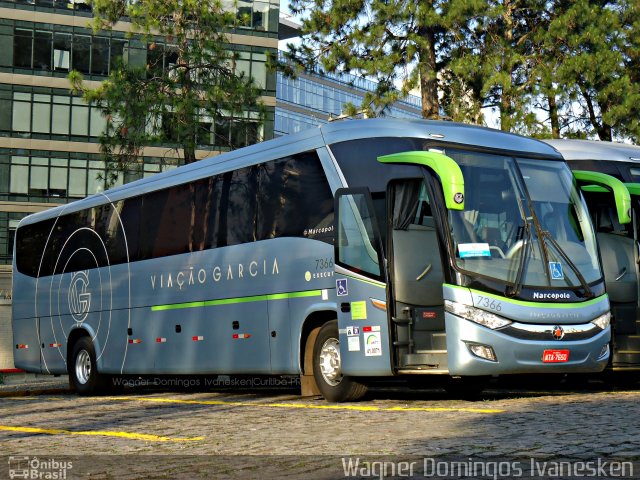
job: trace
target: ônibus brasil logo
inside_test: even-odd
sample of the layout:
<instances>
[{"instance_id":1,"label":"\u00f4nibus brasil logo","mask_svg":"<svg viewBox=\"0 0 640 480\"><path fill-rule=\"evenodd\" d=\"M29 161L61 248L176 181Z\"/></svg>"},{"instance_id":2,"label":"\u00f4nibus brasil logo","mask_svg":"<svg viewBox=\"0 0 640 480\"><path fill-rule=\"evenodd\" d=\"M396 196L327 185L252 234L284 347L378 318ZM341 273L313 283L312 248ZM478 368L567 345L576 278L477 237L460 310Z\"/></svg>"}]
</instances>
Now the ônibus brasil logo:
<instances>
[{"instance_id":1,"label":"\u00f4nibus brasil logo","mask_svg":"<svg viewBox=\"0 0 640 480\"><path fill-rule=\"evenodd\" d=\"M89 284L88 272L84 271L80 271L73 274L68 294L69 307L71 314L76 321L77 322L83 322L86 318L89 312L91 303L91 293L87 292Z\"/></svg>"}]
</instances>

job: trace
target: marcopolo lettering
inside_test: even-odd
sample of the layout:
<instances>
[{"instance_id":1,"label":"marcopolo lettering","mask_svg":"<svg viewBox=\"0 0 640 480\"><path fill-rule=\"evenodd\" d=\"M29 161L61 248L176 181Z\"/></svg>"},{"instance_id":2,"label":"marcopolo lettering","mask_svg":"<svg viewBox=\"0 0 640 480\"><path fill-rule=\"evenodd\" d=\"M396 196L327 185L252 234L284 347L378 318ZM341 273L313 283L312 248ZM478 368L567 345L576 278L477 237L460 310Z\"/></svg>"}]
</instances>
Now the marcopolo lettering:
<instances>
[{"instance_id":1,"label":"marcopolo lettering","mask_svg":"<svg viewBox=\"0 0 640 480\"><path fill-rule=\"evenodd\" d=\"M565 292L533 292L533 299L538 300L567 300L571 299L570 294Z\"/></svg>"}]
</instances>

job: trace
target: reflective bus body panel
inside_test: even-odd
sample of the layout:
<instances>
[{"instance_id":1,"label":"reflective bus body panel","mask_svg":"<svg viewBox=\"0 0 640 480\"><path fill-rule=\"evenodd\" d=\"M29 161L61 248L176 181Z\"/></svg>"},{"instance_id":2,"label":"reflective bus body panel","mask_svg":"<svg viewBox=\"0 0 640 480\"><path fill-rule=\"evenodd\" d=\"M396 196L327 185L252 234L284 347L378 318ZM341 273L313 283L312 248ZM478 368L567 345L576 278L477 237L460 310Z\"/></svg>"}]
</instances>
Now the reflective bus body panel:
<instances>
[{"instance_id":1,"label":"reflective bus body panel","mask_svg":"<svg viewBox=\"0 0 640 480\"><path fill-rule=\"evenodd\" d=\"M300 345L305 320L315 312L329 312L339 319L340 348L345 375L377 376L394 374L387 312L372 305L372 299L386 301L386 291L380 285L333 273L333 245L302 236L277 238L129 262L34 278L18 272L14 261L13 323L16 367L31 371L64 374L67 370L67 342L79 328L87 332L93 341L100 373L257 373L300 374ZM328 145L354 139L390 136L432 139L445 137L437 142L525 153L534 156L562 160L556 151L541 143L514 135L444 122L373 121L332 124L211 158L114 189L71 204L29 216L18 227L54 219L109 203L113 206L128 199L304 152L316 152L331 192L346 185ZM563 371L573 370L592 371L599 368L592 360L608 337L609 330L576 347L576 358L585 358L581 364L564 365ZM447 328L457 339L485 337L484 329L446 315ZM464 370L468 362L457 343L449 345L451 373L486 374L479 366ZM491 331L490 339L500 349L528 349L526 342L506 341ZM518 373L523 359L508 359L491 373ZM336 281L347 278L349 287L348 300L336 295ZM584 322L592 321L593 308L584 308ZM350 312L342 312L342 303L350 304ZM445 290L445 299L458 296ZM544 370L551 371L563 368L555 365ZM357 346L353 326L358 328Z\"/></svg>"}]
</instances>

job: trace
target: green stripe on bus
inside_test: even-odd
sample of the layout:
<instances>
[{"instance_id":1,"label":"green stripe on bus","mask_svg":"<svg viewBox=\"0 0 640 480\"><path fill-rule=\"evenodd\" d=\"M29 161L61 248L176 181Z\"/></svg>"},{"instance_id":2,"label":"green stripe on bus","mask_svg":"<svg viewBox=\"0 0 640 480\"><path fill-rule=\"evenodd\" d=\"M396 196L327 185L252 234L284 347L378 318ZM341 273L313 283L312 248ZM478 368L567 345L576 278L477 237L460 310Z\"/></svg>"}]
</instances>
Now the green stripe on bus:
<instances>
[{"instance_id":1,"label":"green stripe on bus","mask_svg":"<svg viewBox=\"0 0 640 480\"><path fill-rule=\"evenodd\" d=\"M305 291L274 294L262 295L243 297L212 300L171 304L152 306L150 311L161 311L181 309L194 308L245 303L289 299L322 296L322 290L314 290L310 291Z\"/></svg>"},{"instance_id":2,"label":"green stripe on bus","mask_svg":"<svg viewBox=\"0 0 640 480\"><path fill-rule=\"evenodd\" d=\"M545 302L534 302L510 299L505 297L492 294L460 286L448 284L442 284L446 287L466 290L476 294L499 300L506 303L510 303L519 306L542 308L557 308L568 309L577 308L594 305L608 298L607 293L601 296L584 302L560 303L555 303L547 301Z\"/></svg>"}]
</instances>

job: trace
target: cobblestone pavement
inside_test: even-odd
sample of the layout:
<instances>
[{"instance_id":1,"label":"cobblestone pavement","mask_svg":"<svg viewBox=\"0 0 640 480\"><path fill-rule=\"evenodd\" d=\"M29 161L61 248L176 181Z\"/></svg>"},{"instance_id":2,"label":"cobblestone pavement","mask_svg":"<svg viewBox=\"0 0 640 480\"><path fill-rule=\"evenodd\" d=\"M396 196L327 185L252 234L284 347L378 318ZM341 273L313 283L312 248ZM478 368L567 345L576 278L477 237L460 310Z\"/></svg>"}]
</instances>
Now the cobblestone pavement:
<instances>
[{"instance_id":1,"label":"cobblestone pavement","mask_svg":"<svg viewBox=\"0 0 640 480\"><path fill-rule=\"evenodd\" d=\"M621 390L557 390L500 388L487 391L476 401L456 400L439 390L384 389L372 392L364 402L345 404L329 404L319 397L301 398L292 391L243 390L193 391L128 390L120 395L101 397L79 397L72 394L0 398L0 455L52 458L74 458L77 466L85 455L91 456L84 472L97 468L91 478L139 478L151 464L158 477L237 477L233 457L251 455L257 466L244 472L243 477L264 478L269 470L259 463L271 459L271 472L278 476L288 473L295 478L312 469L318 478L343 477L341 459L345 457L368 457L461 459L468 462L497 462L570 460L574 462L619 461L635 462L636 474L628 478L640 478L640 388ZM367 477L367 471L358 471L358 476ZM5 467L0 462L0 478ZM125 469L115 476L116 468Z\"/></svg>"}]
</instances>

